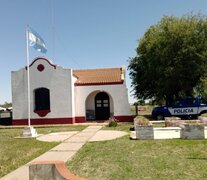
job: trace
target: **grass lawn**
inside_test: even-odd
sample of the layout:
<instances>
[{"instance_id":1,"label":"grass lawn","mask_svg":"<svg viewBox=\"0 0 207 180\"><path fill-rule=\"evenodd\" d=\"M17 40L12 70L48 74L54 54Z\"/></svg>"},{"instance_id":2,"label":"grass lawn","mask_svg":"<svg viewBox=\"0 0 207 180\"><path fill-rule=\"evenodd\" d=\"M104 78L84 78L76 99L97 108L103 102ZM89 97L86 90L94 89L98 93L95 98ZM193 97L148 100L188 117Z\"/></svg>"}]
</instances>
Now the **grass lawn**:
<instances>
[{"instance_id":1,"label":"grass lawn","mask_svg":"<svg viewBox=\"0 0 207 180\"><path fill-rule=\"evenodd\" d=\"M55 142L45 142L37 141L37 140L33 138L29 139L17 139L13 138L19 136L23 129L24 128L12 128L6 129L0 128L0 177L1 177L7 174L13 170L28 162L42 154L58 144L60 143ZM77 131L81 130L85 128L85 126L62 126L58 127L54 127L36 128L38 132L38 133L45 134L53 132L66 131Z\"/></svg>"},{"instance_id":2,"label":"grass lawn","mask_svg":"<svg viewBox=\"0 0 207 180\"><path fill-rule=\"evenodd\" d=\"M206 167L207 161L207 140L179 140L181 139L173 140L130 140L128 135L119 139L110 141L87 143L76 155L71 161L67 162L67 165L70 170L80 176L93 180L94 179L100 180L108 179L106 180L135 179L173 179L207 179L207 171ZM125 129L122 125L116 129ZM126 129L131 125L127 125Z\"/></svg>"},{"instance_id":3,"label":"grass lawn","mask_svg":"<svg viewBox=\"0 0 207 180\"><path fill-rule=\"evenodd\" d=\"M36 127L34 128L38 130L36 131L40 134L46 134L55 132L59 132L72 131L80 131L86 128L88 126L74 125L66 125L62 126L50 126L40 127Z\"/></svg>"},{"instance_id":4,"label":"grass lawn","mask_svg":"<svg viewBox=\"0 0 207 180\"><path fill-rule=\"evenodd\" d=\"M128 122L130 123L119 123L117 127L110 127L106 126L101 129L104 130L114 130L125 131L129 132L130 130L129 131L130 127L133 127L133 123L131 122L132 123Z\"/></svg>"}]
</instances>

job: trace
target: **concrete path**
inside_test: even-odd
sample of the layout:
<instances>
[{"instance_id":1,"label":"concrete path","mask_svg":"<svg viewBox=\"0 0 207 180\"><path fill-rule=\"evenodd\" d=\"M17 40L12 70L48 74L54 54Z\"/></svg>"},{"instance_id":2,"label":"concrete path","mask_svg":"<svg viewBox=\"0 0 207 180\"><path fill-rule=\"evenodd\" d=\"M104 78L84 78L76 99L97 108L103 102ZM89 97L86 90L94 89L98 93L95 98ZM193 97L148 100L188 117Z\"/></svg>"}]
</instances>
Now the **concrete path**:
<instances>
[{"instance_id":1,"label":"concrete path","mask_svg":"<svg viewBox=\"0 0 207 180\"><path fill-rule=\"evenodd\" d=\"M40 141L51 142L62 142L74 135L78 133L80 131L72 131L68 132L59 132L42 135L39 135L36 139Z\"/></svg>"},{"instance_id":2,"label":"concrete path","mask_svg":"<svg viewBox=\"0 0 207 180\"><path fill-rule=\"evenodd\" d=\"M57 139L55 140L63 141L63 142L49 151L45 153L33 160L27 164L21 167L1 178L1 180L29 180L29 164L32 162L37 161L41 161L60 160L65 162L71 159L74 154L93 136L103 127L101 126L89 126L82 131L78 133L76 132L72 136L70 132L67 137L67 133L63 133L61 138L56 134L55 136L53 133L53 141L56 137ZM48 140L52 137L48 136ZM63 135L65 138L65 140L63 140Z\"/></svg>"},{"instance_id":3,"label":"concrete path","mask_svg":"<svg viewBox=\"0 0 207 180\"><path fill-rule=\"evenodd\" d=\"M110 140L114 139L119 138L128 134L130 133L128 133L123 131L111 130L101 130L97 132L89 141L89 142L102 141Z\"/></svg>"}]
</instances>

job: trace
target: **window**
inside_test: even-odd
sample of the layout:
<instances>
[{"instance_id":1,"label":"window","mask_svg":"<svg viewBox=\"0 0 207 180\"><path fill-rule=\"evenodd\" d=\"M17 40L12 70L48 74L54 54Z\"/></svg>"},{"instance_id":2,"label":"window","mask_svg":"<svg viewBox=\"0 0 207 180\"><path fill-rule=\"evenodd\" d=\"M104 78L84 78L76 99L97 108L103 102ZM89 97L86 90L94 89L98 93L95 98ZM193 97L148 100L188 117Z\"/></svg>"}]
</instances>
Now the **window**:
<instances>
[{"instance_id":1,"label":"window","mask_svg":"<svg viewBox=\"0 0 207 180\"><path fill-rule=\"evenodd\" d=\"M50 112L50 90L46 88L40 88L36 89L34 93L35 93L35 111L44 110L49 110Z\"/></svg>"}]
</instances>

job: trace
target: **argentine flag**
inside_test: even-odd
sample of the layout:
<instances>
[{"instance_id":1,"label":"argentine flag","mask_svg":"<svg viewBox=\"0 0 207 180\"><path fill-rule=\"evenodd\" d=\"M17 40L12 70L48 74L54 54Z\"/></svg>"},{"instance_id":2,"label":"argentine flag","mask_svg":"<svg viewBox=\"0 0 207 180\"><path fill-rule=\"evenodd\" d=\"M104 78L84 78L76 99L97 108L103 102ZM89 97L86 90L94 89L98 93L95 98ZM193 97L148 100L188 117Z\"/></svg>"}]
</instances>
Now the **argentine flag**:
<instances>
[{"instance_id":1,"label":"argentine flag","mask_svg":"<svg viewBox=\"0 0 207 180\"><path fill-rule=\"evenodd\" d=\"M29 46L31 46L38 51L44 53L48 52L47 51L44 40L43 40L39 34L29 27L28 30L28 34Z\"/></svg>"}]
</instances>

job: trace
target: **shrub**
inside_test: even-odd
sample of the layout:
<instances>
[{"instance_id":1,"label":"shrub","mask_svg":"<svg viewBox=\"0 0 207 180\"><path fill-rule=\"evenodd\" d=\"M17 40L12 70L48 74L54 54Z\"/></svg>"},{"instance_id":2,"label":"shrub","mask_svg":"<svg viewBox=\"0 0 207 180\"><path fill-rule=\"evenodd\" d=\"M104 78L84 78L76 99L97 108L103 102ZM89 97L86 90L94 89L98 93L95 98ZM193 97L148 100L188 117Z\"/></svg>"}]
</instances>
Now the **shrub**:
<instances>
[{"instance_id":1,"label":"shrub","mask_svg":"<svg viewBox=\"0 0 207 180\"><path fill-rule=\"evenodd\" d=\"M137 116L135 119L135 124L139 126L146 126L150 125L150 123L148 119L142 116Z\"/></svg>"},{"instance_id":2,"label":"shrub","mask_svg":"<svg viewBox=\"0 0 207 180\"><path fill-rule=\"evenodd\" d=\"M109 119L109 123L108 126L111 127L116 127L118 124L118 120L113 117Z\"/></svg>"},{"instance_id":3,"label":"shrub","mask_svg":"<svg viewBox=\"0 0 207 180\"><path fill-rule=\"evenodd\" d=\"M165 127L178 127L182 125L183 125L184 122L180 119L182 118L174 117L166 117L165 120Z\"/></svg>"}]
</instances>

